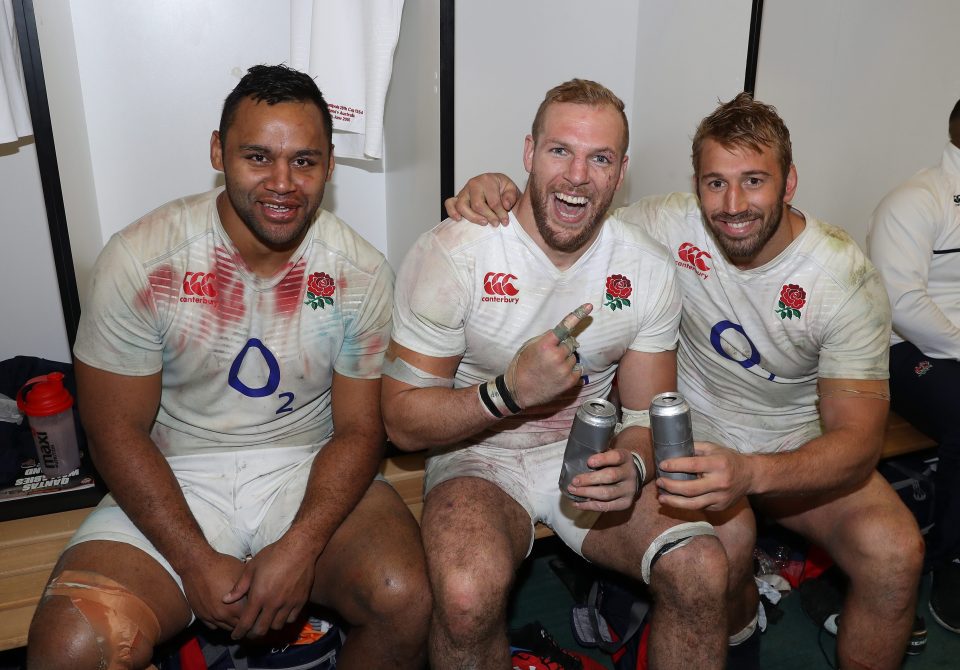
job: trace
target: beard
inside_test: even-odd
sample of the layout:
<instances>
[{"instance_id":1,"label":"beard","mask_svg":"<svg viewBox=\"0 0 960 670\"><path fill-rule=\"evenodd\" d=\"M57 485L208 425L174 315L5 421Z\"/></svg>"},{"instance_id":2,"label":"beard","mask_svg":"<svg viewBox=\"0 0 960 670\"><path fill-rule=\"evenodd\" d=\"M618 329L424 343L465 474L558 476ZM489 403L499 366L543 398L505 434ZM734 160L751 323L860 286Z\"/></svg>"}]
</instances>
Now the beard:
<instances>
[{"instance_id":1,"label":"beard","mask_svg":"<svg viewBox=\"0 0 960 670\"><path fill-rule=\"evenodd\" d=\"M248 230L265 246L276 251L291 249L300 243L313 220L322 200L322 190L316 202L297 200L291 201L291 205L299 208L298 217L286 224L274 224L261 220L256 196L239 185L226 179L226 193L233 208Z\"/></svg>"},{"instance_id":2,"label":"beard","mask_svg":"<svg viewBox=\"0 0 960 670\"><path fill-rule=\"evenodd\" d=\"M597 203L592 196L584 207L593 209L586 213L582 230L571 232L555 229L549 225L549 214L554 194L540 184L536 174L531 172L527 186L531 195L531 205L537 229L542 238L551 248L564 253L570 253L580 249L591 240L597 230L601 226L614 195L613 190Z\"/></svg>"},{"instance_id":3,"label":"beard","mask_svg":"<svg viewBox=\"0 0 960 670\"><path fill-rule=\"evenodd\" d=\"M717 244L726 256L733 262L748 262L760 252L778 230L783 220L785 184L781 187L776 204L766 217L762 210L752 208L732 216L725 213L716 213L712 216L701 207L701 211L705 221L709 223L707 227ZM730 236L722 230L720 226L713 223L716 218L726 222L733 223L757 219L761 220L761 226L750 235L745 237Z\"/></svg>"}]
</instances>

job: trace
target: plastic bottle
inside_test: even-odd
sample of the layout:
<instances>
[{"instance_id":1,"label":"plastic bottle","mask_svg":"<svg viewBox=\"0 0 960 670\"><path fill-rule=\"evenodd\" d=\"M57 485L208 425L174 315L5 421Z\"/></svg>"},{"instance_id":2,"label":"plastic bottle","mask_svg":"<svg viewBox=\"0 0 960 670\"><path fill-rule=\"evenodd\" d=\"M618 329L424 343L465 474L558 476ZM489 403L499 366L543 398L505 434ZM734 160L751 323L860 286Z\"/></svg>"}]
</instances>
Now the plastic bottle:
<instances>
[{"instance_id":1,"label":"plastic bottle","mask_svg":"<svg viewBox=\"0 0 960 670\"><path fill-rule=\"evenodd\" d=\"M17 406L28 418L36 447L39 467L48 479L65 476L80 466L80 457L73 415L73 398L63 385L64 373L54 372L47 375L36 377L27 381L17 394Z\"/></svg>"}]
</instances>

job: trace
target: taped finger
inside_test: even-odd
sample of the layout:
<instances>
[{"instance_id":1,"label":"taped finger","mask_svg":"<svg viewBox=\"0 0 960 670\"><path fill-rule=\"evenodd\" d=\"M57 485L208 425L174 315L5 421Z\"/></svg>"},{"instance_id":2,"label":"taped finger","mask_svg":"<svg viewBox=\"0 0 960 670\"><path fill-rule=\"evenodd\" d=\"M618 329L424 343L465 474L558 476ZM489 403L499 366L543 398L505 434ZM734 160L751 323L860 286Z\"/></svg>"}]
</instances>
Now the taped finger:
<instances>
[{"instance_id":1,"label":"taped finger","mask_svg":"<svg viewBox=\"0 0 960 670\"><path fill-rule=\"evenodd\" d=\"M566 346L571 354L575 353L576 349L580 346L578 342L573 336L567 336L561 340L560 344Z\"/></svg>"}]
</instances>

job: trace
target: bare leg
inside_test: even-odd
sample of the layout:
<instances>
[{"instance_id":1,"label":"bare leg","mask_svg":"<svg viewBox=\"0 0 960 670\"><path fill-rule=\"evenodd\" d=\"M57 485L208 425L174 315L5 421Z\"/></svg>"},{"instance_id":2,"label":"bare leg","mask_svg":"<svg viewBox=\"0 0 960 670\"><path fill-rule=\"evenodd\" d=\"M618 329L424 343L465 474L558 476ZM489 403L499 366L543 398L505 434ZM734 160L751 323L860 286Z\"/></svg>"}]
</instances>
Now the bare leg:
<instances>
[{"instance_id":1,"label":"bare leg","mask_svg":"<svg viewBox=\"0 0 960 670\"><path fill-rule=\"evenodd\" d=\"M427 498L422 521L422 530L435 602L430 638L430 659L432 667L468 670L489 668L499 670L510 667L510 657L506 631L506 606L516 568L526 555L532 530L529 516L521 506L494 484L478 478L464 477L445 482L432 489Z\"/></svg>"},{"instance_id":2,"label":"bare leg","mask_svg":"<svg viewBox=\"0 0 960 670\"><path fill-rule=\"evenodd\" d=\"M900 668L915 614L917 590L923 562L924 544L914 519L887 482L875 472L862 485L834 495L800 499L769 498L758 502L766 512L784 526L801 534L823 547L850 579L850 586L842 609L838 640L838 659L842 668Z\"/></svg>"},{"instance_id":3,"label":"bare leg","mask_svg":"<svg viewBox=\"0 0 960 670\"><path fill-rule=\"evenodd\" d=\"M426 660L426 644L431 606L431 596L417 523L394 490L385 483L374 481L360 502L334 534L316 564L316 579L310 600L332 607L351 624L350 632L338 659L338 668L421 668Z\"/></svg>"},{"instance_id":4,"label":"bare leg","mask_svg":"<svg viewBox=\"0 0 960 670\"><path fill-rule=\"evenodd\" d=\"M651 666L657 669L722 668L726 655L727 621L724 601L727 589L727 560L720 542L712 536L697 536L687 545L663 555L653 566L650 579L650 588L654 598L650 644ZM701 515L660 506L652 486L648 488L630 511L605 514L587 535L583 547L583 555L589 560L641 580L641 560L650 543L665 530L681 522L704 520Z\"/></svg>"},{"instance_id":5,"label":"bare leg","mask_svg":"<svg viewBox=\"0 0 960 670\"><path fill-rule=\"evenodd\" d=\"M747 500L743 499L735 506L722 512L708 512L707 517L716 529L727 556L729 568L727 599L728 605L728 635L732 636L742 631L757 615L759 603L759 595L753 572L753 550L756 543L756 525L754 516Z\"/></svg>"},{"instance_id":6,"label":"bare leg","mask_svg":"<svg viewBox=\"0 0 960 670\"><path fill-rule=\"evenodd\" d=\"M76 545L66 551L52 572L53 579L65 570L91 572L117 582L151 609L160 626L159 643L185 628L190 621L191 613L178 585L162 566L140 550L130 545L111 541L91 541ZM28 666L30 670L100 668L105 656L111 656L115 650L103 648L116 642L109 636L98 635L87 618L68 597L55 595L42 598L32 621L28 638ZM133 643L127 663L130 668L148 667L154 648L138 637Z\"/></svg>"}]
</instances>

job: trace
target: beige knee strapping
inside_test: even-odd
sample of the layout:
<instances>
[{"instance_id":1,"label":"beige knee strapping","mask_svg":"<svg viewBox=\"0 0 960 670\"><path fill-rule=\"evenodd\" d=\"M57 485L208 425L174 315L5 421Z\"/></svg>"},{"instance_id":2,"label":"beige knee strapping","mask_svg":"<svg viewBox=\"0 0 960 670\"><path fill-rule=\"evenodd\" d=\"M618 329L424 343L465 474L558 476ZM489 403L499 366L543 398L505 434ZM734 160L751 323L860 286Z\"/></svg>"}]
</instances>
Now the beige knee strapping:
<instances>
[{"instance_id":1,"label":"beige knee strapping","mask_svg":"<svg viewBox=\"0 0 960 670\"><path fill-rule=\"evenodd\" d=\"M716 532L712 525L704 521L681 523L666 530L654 539L642 557L641 569L643 581L649 585L653 564L662 556L689 543L695 537L701 535L716 536Z\"/></svg>"},{"instance_id":2,"label":"beige knee strapping","mask_svg":"<svg viewBox=\"0 0 960 670\"><path fill-rule=\"evenodd\" d=\"M749 639L756 629L758 625L759 617L759 611L748 624L739 632L729 637L728 642L728 646L736 646Z\"/></svg>"},{"instance_id":3,"label":"beige knee strapping","mask_svg":"<svg viewBox=\"0 0 960 670\"><path fill-rule=\"evenodd\" d=\"M152 609L140 598L115 581L94 572L66 570L50 582L43 596L63 596L68 598L85 619L94 634L101 653L101 668L108 670L123 670L131 667L132 646L139 642L152 649L159 637L160 627L158 620Z\"/></svg>"}]
</instances>

